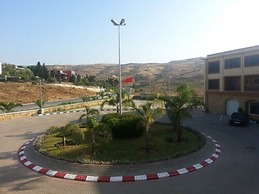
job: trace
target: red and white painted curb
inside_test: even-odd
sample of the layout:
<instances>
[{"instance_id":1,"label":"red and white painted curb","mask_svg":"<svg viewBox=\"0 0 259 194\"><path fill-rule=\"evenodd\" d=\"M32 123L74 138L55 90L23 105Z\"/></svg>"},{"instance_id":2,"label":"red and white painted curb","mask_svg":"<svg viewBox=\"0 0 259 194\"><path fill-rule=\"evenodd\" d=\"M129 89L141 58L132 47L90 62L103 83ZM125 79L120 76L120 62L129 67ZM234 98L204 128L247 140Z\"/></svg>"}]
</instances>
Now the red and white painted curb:
<instances>
[{"instance_id":1,"label":"red and white painted curb","mask_svg":"<svg viewBox=\"0 0 259 194\"><path fill-rule=\"evenodd\" d=\"M23 165L27 167L36 172L52 177L60 178L64 179L81 181L94 182L131 182L135 181L152 180L168 177L171 177L180 175L198 170L211 164L216 160L217 160L221 152L221 148L217 141L208 136L208 138L212 139L216 147L214 154L209 158L199 163L192 165L188 167L170 171L153 174L140 175L130 176L93 176L81 175L71 174L64 172L57 171L45 168L32 163L31 161L28 161L25 155L25 149L27 145L31 143L35 139L32 139L27 142L20 148L18 152L19 158Z\"/></svg>"}]
</instances>

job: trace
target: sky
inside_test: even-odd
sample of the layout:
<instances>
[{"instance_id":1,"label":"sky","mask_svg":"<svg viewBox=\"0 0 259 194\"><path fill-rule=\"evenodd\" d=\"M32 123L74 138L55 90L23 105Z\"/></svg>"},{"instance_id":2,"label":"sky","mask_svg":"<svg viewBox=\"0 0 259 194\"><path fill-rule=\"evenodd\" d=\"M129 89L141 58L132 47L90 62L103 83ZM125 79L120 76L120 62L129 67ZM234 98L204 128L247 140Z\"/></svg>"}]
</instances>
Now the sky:
<instances>
[{"instance_id":1,"label":"sky","mask_svg":"<svg viewBox=\"0 0 259 194\"><path fill-rule=\"evenodd\" d=\"M205 57L210 54L251 46L259 45L259 27L258 23L259 15L259 0L147 0L0 0L0 63L9 63L19 65L36 65L38 61L42 63L54 65L63 65L68 64L72 65L106 63L118 64L118 27L113 26L110 20L115 19L118 23L123 17L128 24L120 28L121 42L121 63L162 63L177 60L199 57Z\"/></svg>"}]
</instances>

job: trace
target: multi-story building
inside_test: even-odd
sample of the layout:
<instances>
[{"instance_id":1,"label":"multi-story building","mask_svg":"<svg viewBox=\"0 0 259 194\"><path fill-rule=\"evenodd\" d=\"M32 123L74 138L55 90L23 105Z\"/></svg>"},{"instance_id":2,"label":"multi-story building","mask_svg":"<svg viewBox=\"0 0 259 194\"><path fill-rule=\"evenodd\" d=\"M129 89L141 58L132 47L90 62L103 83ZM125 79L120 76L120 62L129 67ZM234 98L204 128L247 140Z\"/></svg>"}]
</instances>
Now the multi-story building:
<instances>
[{"instance_id":1,"label":"multi-story building","mask_svg":"<svg viewBox=\"0 0 259 194\"><path fill-rule=\"evenodd\" d=\"M205 101L206 107L210 113L212 112L230 115L230 114L239 110L243 110L244 112L248 113L251 118L259 119L259 46L254 46L252 47L244 48L225 52L208 55L206 59L205 80Z\"/></svg>"}]
</instances>

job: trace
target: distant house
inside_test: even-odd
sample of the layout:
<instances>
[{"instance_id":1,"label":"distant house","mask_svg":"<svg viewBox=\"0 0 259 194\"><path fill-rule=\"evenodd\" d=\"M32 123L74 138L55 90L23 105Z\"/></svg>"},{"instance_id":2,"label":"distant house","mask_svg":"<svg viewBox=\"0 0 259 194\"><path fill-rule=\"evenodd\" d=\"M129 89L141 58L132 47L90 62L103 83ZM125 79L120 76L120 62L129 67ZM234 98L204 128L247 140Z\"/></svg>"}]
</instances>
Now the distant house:
<instances>
[{"instance_id":1,"label":"distant house","mask_svg":"<svg viewBox=\"0 0 259 194\"><path fill-rule=\"evenodd\" d=\"M74 75L76 75L75 71L69 70L55 70L54 75L57 79L62 80L68 80Z\"/></svg>"},{"instance_id":2,"label":"distant house","mask_svg":"<svg viewBox=\"0 0 259 194\"><path fill-rule=\"evenodd\" d=\"M76 75L75 71L69 70L63 70L63 73L65 73L67 77L67 79L69 79L74 75Z\"/></svg>"},{"instance_id":3,"label":"distant house","mask_svg":"<svg viewBox=\"0 0 259 194\"><path fill-rule=\"evenodd\" d=\"M16 71L17 70L22 70L26 68L23 66L15 66Z\"/></svg>"},{"instance_id":4,"label":"distant house","mask_svg":"<svg viewBox=\"0 0 259 194\"><path fill-rule=\"evenodd\" d=\"M3 75L2 74L2 64L0 62L0 82L5 82L7 80L7 76Z\"/></svg>"},{"instance_id":5,"label":"distant house","mask_svg":"<svg viewBox=\"0 0 259 194\"><path fill-rule=\"evenodd\" d=\"M214 112L229 115L240 110L242 110L247 113L252 117L259 119L259 46L254 46L225 52L208 55L206 60L205 79L205 102L206 106L210 112Z\"/></svg>"}]
</instances>

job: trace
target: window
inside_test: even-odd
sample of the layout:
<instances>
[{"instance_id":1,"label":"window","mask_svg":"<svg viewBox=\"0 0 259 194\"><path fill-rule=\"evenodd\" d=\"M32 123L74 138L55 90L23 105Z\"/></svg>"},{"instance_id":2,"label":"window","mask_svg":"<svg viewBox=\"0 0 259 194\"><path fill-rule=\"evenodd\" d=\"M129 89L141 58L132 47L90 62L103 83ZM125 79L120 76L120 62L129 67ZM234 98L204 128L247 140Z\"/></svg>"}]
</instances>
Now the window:
<instances>
[{"instance_id":1,"label":"window","mask_svg":"<svg viewBox=\"0 0 259 194\"><path fill-rule=\"evenodd\" d=\"M255 85L259 85L259 78L255 78L253 84Z\"/></svg>"},{"instance_id":2,"label":"window","mask_svg":"<svg viewBox=\"0 0 259 194\"><path fill-rule=\"evenodd\" d=\"M208 90L219 90L219 79L210 79L212 80L208 80Z\"/></svg>"},{"instance_id":3,"label":"window","mask_svg":"<svg viewBox=\"0 0 259 194\"><path fill-rule=\"evenodd\" d=\"M214 62L209 62L208 65L208 71L209 75L211 73L219 73L220 69L220 61L212 61Z\"/></svg>"},{"instance_id":4,"label":"window","mask_svg":"<svg viewBox=\"0 0 259 194\"><path fill-rule=\"evenodd\" d=\"M225 85L225 91L239 91L241 90L240 81L241 80L240 77L236 77L237 76L233 77L225 77L225 82L224 87Z\"/></svg>"},{"instance_id":5,"label":"window","mask_svg":"<svg viewBox=\"0 0 259 194\"><path fill-rule=\"evenodd\" d=\"M245 85L244 88L245 91L254 91L258 92L259 90L259 74L257 75L248 75L244 77L245 81Z\"/></svg>"},{"instance_id":6,"label":"window","mask_svg":"<svg viewBox=\"0 0 259 194\"><path fill-rule=\"evenodd\" d=\"M232 58L230 59L226 59L225 62L225 69L235 68L239 68L241 63L240 60L240 58Z\"/></svg>"},{"instance_id":7,"label":"window","mask_svg":"<svg viewBox=\"0 0 259 194\"><path fill-rule=\"evenodd\" d=\"M250 102L249 105L249 111L250 109L249 114L258 115L259 115L259 103L257 102Z\"/></svg>"},{"instance_id":8,"label":"window","mask_svg":"<svg viewBox=\"0 0 259 194\"><path fill-rule=\"evenodd\" d=\"M250 56L246 56L245 59L245 67L259 66L259 55L254 55Z\"/></svg>"}]
</instances>

